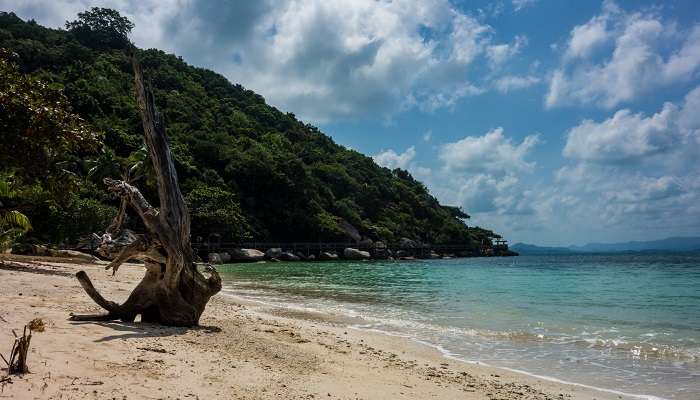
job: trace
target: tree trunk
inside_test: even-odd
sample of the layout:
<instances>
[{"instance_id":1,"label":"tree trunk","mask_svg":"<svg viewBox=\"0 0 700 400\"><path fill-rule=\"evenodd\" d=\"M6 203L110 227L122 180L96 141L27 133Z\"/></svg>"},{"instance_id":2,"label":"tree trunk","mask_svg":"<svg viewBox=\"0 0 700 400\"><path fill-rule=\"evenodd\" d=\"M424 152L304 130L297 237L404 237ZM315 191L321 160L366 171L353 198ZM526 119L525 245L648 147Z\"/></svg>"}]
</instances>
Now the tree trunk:
<instances>
[{"instance_id":1,"label":"tree trunk","mask_svg":"<svg viewBox=\"0 0 700 400\"><path fill-rule=\"evenodd\" d=\"M111 191L120 197L132 207L143 221L147 232L139 235L130 234L128 241L119 243L111 239L111 235L119 230L123 217L123 209L102 239L98 253L111 256L114 260L106 267L116 272L120 264L130 259L136 258L144 260L147 273L122 305L103 299L83 270L75 275L87 293L95 302L108 311L107 315L71 315L72 320L114 320L133 321L139 314L142 321L155 322L175 326L189 326L196 325L209 299L221 289L221 280L217 272L210 266L205 267L208 277L199 272L194 264L190 238L190 216L178 184L178 180L163 123L155 108L152 94L145 86L141 67L135 57L132 61L135 77L135 89L142 117L146 144L155 170L160 204L158 209L151 206L137 188L126 182L106 178L105 182Z\"/></svg>"}]
</instances>

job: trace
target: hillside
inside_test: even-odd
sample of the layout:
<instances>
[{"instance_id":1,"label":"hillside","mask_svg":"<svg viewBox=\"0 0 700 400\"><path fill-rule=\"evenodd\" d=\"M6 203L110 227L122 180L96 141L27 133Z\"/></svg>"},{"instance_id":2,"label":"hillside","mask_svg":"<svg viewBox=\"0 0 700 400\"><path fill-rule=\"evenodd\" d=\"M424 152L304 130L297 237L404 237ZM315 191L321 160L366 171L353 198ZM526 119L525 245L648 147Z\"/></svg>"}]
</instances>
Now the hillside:
<instances>
[{"instance_id":1,"label":"hillside","mask_svg":"<svg viewBox=\"0 0 700 400\"><path fill-rule=\"evenodd\" d=\"M0 13L0 47L16 54L12 62L17 64L21 73L29 75L64 93L72 111L82 117L91 128L102 135L103 150L84 155L74 155L62 161L61 168L75 178L77 189L61 201L27 195L25 210L35 228L30 234L37 240L56 243L73 243L80 237L104 228L116 211L117 202L105 193L102 177L128 175L152 198L155 192L142 151L142 129L133 94L130 56L132 52L140 59L154 91L157 104L164 117L181 184L193 215L193 236L218 233L226 240L288 241L327 241L369 239L394 242L404 237L434 244L470 243L474 248L498 235L480 228L468 227L463 220L469 216L459 208L443 206L406 171L381 168L369 157L339 145L316 128L266 104L264 98L212 71L188 65L179 57L154 49L136 49L105 34L103 27L72 25L68 31L45 28L32 21L24 21L11 13Z\"/></svg>"}]
</instances>

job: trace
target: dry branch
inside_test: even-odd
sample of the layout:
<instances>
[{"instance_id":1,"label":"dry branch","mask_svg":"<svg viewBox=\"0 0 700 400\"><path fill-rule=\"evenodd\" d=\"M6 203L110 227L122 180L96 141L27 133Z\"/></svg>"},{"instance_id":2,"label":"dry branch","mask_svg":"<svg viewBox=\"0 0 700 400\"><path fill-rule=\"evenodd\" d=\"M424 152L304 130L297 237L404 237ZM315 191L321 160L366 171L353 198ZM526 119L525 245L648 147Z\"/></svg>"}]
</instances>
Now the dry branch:
<instances>
[{"instance_id":1,"label":"dry branch","mask_svg":"<svg viewBox=\"0 0 700 400\"><path fill-rule=\"evenodd\" d=\"M143 234L121 234L129 240L112 240L123 220L123 211L121 207L119 213L104 235L98 252L114 260L106 267L116 272L120 264L134 258L143 260L146 268L145 276L132 292L126 302L120 305L104 298L92 284L86 273L82 271L75 275L87 294L99 305L107 311L106 315L71 315L72 320L115 320L132 321L140 314L142 321L159 322L167 325L184 326L196 325L209 299L221 289L221 279L213 268L204 269L210 275L206 278L194 265L190 237L190 217L178 184L178 179L163 122L156 109L152 93L146 87L141 66L133 59L137 100L141 111L145 142L155 171L159 197L159 208L153 207L136 187L126 182L107 178L104 181L110 191L127 203L140 217L147 231Z\"/></svg>"}]
</instances>

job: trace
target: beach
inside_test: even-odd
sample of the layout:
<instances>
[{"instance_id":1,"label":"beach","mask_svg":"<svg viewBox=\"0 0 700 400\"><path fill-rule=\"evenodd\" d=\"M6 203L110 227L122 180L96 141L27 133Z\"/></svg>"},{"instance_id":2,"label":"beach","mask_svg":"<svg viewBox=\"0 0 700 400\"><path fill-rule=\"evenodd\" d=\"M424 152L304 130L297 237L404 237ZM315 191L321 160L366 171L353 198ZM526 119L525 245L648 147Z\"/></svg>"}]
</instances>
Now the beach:
<instances>
[{"instance_id":1,"label":"beach","mask_svg":"<svg viewBox=\"0 0 700 400\"><path fill-rule=\"evenodd\" d=\"M17 330L34 318L40 318L46 323L46 331L33 333L28 363L31 373L12 377L12 382L3 384L0 398L24 399L43 398L129 398L340 399L614 399L620 395L533 377L500 369L448 359L435 349L398 337L352 329L335 317L268 306L223 294L213 297L197 328L172 328L148 324L112 322L100 323L68 322L69 312L99 312L98 308L85 294L73 275L80 270L87 271L96 286L109 300L123 301L143 273L143 267L136 264L125 264L114 277L104 271L104 265L99 263L79 263L63 260L14 258L0 267L3 288L0 292L0 351L8 353L13 341L12 329Z\"/></svg>"}]
</instances>

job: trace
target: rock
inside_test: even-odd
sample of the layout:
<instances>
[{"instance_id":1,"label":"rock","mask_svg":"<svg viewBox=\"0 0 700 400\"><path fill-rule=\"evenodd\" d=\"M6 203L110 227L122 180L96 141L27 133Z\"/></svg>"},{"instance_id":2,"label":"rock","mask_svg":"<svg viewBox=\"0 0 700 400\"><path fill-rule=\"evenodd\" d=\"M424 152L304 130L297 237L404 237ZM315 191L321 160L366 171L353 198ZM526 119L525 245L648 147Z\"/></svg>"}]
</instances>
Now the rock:
<instances>
[{"instance_id":1,"label":"rock","mask_svg":"<svg viewBox=\"0 0 700 400\"><path fill-rule=\"evenodd\" d=\"M209 263L216 264L226 263L231 261L231 256L229 253L225 252L220 252L218 253L209 253L208 255L208 259Z\"/></svg>"},{"instance_id":2,"label":"rock","mask_svg":"<svg viewBox=\"0 0 700 400\"><path fill-rule=\"evenodd\" d=\"M370 253L365 251L363 251L353 248L345 248L343 254L344 258L350 260L365 260L370 259Z\"/></svg>"},{"instance_id":3,"label":"rock","mask_svg":"<svg viewBox=\"0 0 700 400\"><path fill-rule=\"evenodd\" d=\"M401 259L399 258L403 258L411 256L411 255L412 254L405 250L399 250L395 253L395 257Z\"/></svg>"},{"instance_id":4,"label":"rock","mask_svg":"<svg viewBox=\"0 0 700 400\"><path fill-rule=\"evenodd\" d=\"M339 258L337 254L329 252L321 252L318 257L319 260L325 261L336 260Z\"/></svg>"},{"instance_id":5,"label":"rock","mask_svg":"<svg viewBox=\"0 0 700 400\"><path fill-rule=\"evenodd\" d=\"M403 248L415 248L419 247L419 243L413 240L404 237L399 240L399 246Z\"/></svg>"},{"instance_id":6,"label":"rock","mask_svg":"<svg viewBox=\"0 0 700 400\"><path fill-rule=\"evenodd\" d=\"M374 246L374 243L372 239L366 238L358 242L358 246L362 248L370 248Z\"/></svg>"},{"instance_id":7,"label":"rock","mask_svg":"<svg viewBox=\"0 0 700 400\"><path fill-rule=\"evenodd\" d=\"M308 256L302 252L301 251L297 251L297 252L293 254L295 255L301 260L307 260L308 258Z\"/></svg>"},{"instance_id":8,"label":"rock","mask_svg":"<svg viewBox=\"0 0 700 400\"><path fill-rule=\"evenodd\" d=\"M280 248L270 248L265 252L264 257L267 259L279 258L279 257L282 253L282 249Z\"/></svg>"},{"instance_id":9,"label":"rock","mask_svg":"<svg viewBox=\"0 0 700 400\"><path fill-rule=\"evenodd\" d=\"M230 254L231 260L239 262L254 262L262 260L265 258L265 253L255 249L249 249L241 248L232 250Z\"/></svg>"},{"instance_id":10,"label":"rock","mask_svg":"<svg viewBox=\"0 0 700 400\"><path fill-rule=\"evenodd\" d=\"M429 258L432 259L441 259L442 257L437 253L433 251L431 251L429 255Z\"/></svg>"},{"instance_id":11,"label":"rock","mask_svg":"<svg viewBox=\"0 0 700 400\"><path fill-rule=\"evenodd\" d=\"M316 260L316 256L314 254L310 254L307 258L306 256L306 260L310 261L314 261Z\"/></svg>"},{"instance_id":12,"label":"rock","mask_svg":"<svg viewBox=\"0 0 700 400\"><path fill-rule=\"evenodd\" d=\"M220 255L217 253L209 253L207 259L208 257L208 262L212 264L221 264L222 262Z\"/></svg>"},{"instance_id":13,"label":"rock","mask_svg":"<svg viewBox=\"0 0 700 400\"><path fill-rule=\"evenodd\" d=\"M372 258L375 259L386 259L392 255L386 244L380 241L378 241L374 243L374 248L372 252Z\"/></svg>"},{"instance_id":14,"label":"rock","mask_svg":"<svg viewBox=\"0 0 700 400\"><path fill-rule=\"evenodd\" d=\"M362 238L358 230L354 226L344 219L340 219L338 222L339 227L347 237L351 239L355 242L359 242Z\"/></svg>"},{"instance_id":15,"label":"rock","mask_svg":"<svg viewBox=\"0 0 700 400\"><path fill-rule=\"evenodd\" d=\"M299 261L300 259L299 257L294 254L290 252L282 252L277 258L282 261Z\"/></svg>"}]
</instances>

